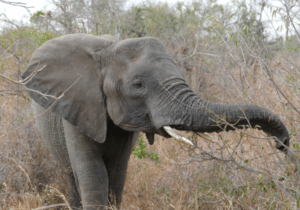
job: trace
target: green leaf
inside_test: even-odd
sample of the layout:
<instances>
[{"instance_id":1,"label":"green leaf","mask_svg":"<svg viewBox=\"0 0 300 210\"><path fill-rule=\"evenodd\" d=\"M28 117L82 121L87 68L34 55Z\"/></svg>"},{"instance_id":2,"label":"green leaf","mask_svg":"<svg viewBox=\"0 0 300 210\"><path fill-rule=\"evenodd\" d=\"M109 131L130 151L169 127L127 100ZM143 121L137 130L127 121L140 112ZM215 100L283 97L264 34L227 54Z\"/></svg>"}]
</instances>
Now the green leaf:
<instances>
[{"instance_id":1,"label":"green leaf","mask_svg":"<svg viewBox=\"0 0 300 210\"><path fill-rule=\"evenodd\" d=\"M230 42L232 39L235 35L236 34L232 33L230 38Z\"/></svg>"},{"instance_id":2,"label":"green leaf","mask_svg":"<svg viewBox=\"0 0 300 210\"><path fill-rule=\"evenodd\" d=\"M248 35L248 30L250 29L246 26L245 25L244 29L243 29L246 36Z\"/></svg>"},{"instance_id":3,"label":"green leaf","mask_svg":"<svg viewBox=\"0 0 300 210\"><path fill-rule=\"evenodd\" d=\"M293 146L294 149L299 149L300 147L299 143L294 143Z\"/></svg>"},{"instance_id":4,"label":"green leaf","mask_svg":"<svg viewBox=\"0 0 300 210\"><path fill-rule=\"evenodd\" d=\"M214 5L211 9L213 10L214 9L217 7L218 7L218 5Z\"/></svg>"},{"instance_id":5,"label":"green leaf","mask_svg":"<svg viewBox=\"0 0 300 210\"><path fill-rule=\"evenodd\" d=\"M285 112L289 112L290 111L290 107L288 106L285 107Z\"/></svg>"},{"instance_id":6,"label":"green leaf","mask_svg":"<svg viewBox=\"0 0 300 210\"><path fill-rule=\"evenodd\" d=\"M143 140L143 136L141 134L136 143L137 146L134 146L132 152L133 155L138 158L141 159L149 158L151 160L157 162L159 162L159 155L156 153L149 153L146 146L146 142Z\"/></svg>"},{"instance_id":7,"label":"green leaf","mask_svg":"<svg viewBox=\"0 0 300 210\"><path fill-rule=\"evenodd\" d=\"M277 14L278 9L276 9L272 11L272 18L275 17L276 17L276 12Z\"/></svg>"}]
</instances>

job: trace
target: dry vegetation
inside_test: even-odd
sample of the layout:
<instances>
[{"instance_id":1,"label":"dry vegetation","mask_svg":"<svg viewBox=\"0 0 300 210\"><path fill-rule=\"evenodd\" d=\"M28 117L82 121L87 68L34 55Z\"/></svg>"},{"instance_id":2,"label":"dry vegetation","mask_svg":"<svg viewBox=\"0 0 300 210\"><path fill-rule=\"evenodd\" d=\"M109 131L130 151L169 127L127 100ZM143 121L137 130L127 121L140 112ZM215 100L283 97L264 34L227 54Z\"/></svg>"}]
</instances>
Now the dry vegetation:
<instances>
[{"instance_id":1,"label":"dry vegetation","mask_svg":"<svg viewBox=\"0 0 300 210\"><path fill-rule=\"evenodd\" d=\"M258 43L260 38L251 39L247 28L233 34L232 40L228 38L228 34L224 28L227 24L223 17L230 16L230 12L223 12L221 16L211 18L209 10L203 9L210 17L203 20L206 26L211 24L205 32L197 23L190 23L188 17L177 32L159 30L147 23L147 30L140 25L141 34L158 37L162 40L183 70L190 85L200 96L212 101L227 103L250 103L265 107L281 118L291 133L291 144L289 154L293 161L285 154L274 149L274 140L262 132L255 129L241 130L211 134L217 143L209 142L191 133L182 133L199 146L194 148L183 145L173 139L166 139L156 136L154 146L148 146L148 152L158 154L160 161L154 161L149 158L140 159L132 155L130 161L121 209L270 209L296 209L300 207L299 177L297 161L300 149L300 104L299 84L300 74L299 37L295 27L293 40L273 44L269 42ZM34 125L29 96L22 85L10 83L6 78L0 78L0 209L33 209L47 205L64 204L64 208L57 206L52 209L68 208L66 204L68 199L67 184L63 173L42 143ZM1 32L0 65L0 74L17 81L29 60L33 51L45 41L63 34L56 31L46 31L42 28L22 27L15 29L8 27ZM136 26L132 22L138 16L133 7L131 16L124 16L122 20L132 25L131 30L123 26L121 35L122 39L138 36ZM168 6L152 6L157 14L165 13L170 14ZM118 33L120 23L115 18L110 21L112 32ZM221 10L217 8L214 12L218 14Z\"/></svg>"}]
</instances>

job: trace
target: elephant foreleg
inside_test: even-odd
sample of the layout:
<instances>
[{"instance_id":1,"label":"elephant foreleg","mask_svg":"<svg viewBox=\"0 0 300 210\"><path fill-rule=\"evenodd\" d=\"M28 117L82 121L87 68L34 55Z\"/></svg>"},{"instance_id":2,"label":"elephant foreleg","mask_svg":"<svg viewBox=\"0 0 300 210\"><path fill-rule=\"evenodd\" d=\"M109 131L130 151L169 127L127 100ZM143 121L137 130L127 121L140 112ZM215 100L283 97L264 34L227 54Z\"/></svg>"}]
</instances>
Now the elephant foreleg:
<instances>
[{"instance_id":1,"label":"elephant foreleg","mask_svg":"<svg viewBox=\"0 0 300 210\"><path fill-rule=\"evenodd\" d=\"M69 188L69 201L70 205L72 208L73 209L78 210L76 209L81 209L82 207L81 203L81 199L76 186L75 178L73 174L74 173L67 175L67 179Z\"/></svg>"},{"instance_id":2,"label":"elephant foreleg","mask_svg":"<svg viewBox=\"0 0 300 210\"><path fill-rule=\"evenodd\" d=\"M71 163L75 178L76 185L80 195L84 209L87 210L104 209L108 204L108 177L106 168L102 158L101 152L98 148L99 144L82 133L73 126L66 121L63 121L64 129L65 131L66 143Z\"/></svg>"},{"instance_id":3,"label":"elephant foreleg","mask_svg":"<svg viewBox=\"0 0 300 210\"><path fill-rule=\"evenodd\" d=\"M128 136L121 136L123 137L118 136L109 140L114 141L120 146L120 144L124 144L122 146L122 150L117 150L116 154L114 154L114 156L110 158L104 158L105 163L107 167L108 174L109 180L109 200L110 204L115 205L119 208L121 203L122 198L122 194L125 182L127 171L128 162L129 160L132 149L139 135L139 132L133 132Z\"/></svg>"},{"instance_id":4,"label":"elephant foreleg","mask_svg":"<svg viewBox=\"0 0 300 210\"><path fill-rule=\"evenodd\" d=\"M67 176L68 183L69 189L69 196L70 206L74 209L81 209L81 201L76 188L75 181L69 157L65 140L64 128L63 127L62 118L50 111L49 111L36 119L36 124L44 143L47 147L58 163L60 164ZM38 116L45 112L45 109L33 101L32 106L35 116Z\"/></svg>"}]
</instances>

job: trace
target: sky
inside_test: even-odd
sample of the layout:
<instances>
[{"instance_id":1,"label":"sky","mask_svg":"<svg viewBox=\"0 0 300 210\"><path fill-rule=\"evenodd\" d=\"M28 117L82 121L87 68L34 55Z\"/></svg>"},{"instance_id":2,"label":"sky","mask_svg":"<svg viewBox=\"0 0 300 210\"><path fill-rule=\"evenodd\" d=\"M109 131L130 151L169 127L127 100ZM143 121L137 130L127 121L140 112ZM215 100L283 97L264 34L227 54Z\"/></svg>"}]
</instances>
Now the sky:
<instances>
[{"instance_id":1,"label":"sky","mask_svg":"<svg viewBox=\"0 0 300 210\"><path fill-rule=\"evenodd\" d=\"M0 2L0 14L3 14L3 13L7 16L9 20L13 20L29 22L30 16L28 12L24 8L15 6L8 5ZM31 13L32 14L39 10L46 11L51 10L51 6L48 2L52 0L7 0L9 1L26 3L28 7L33 7L29 9ZM126 3L125 7L129 7L133 4L136 4L144 2L142 1L159 2L166 2L170 4L170 5L174 5L179 1L193 1L191 0L128 0L127 5ZM231 1L229 0L219 0L218 3L225 4ZM273 25L274 24L276 28L282 24L275 21L273 21ZM263 19L267 19L267 15L263 14ZM5 19L0 15L0 19ZM0 22L0 27L1 25L1 20ZM273 1L274 3L277 1Z\"/></svg>"},{"instance_id":2,"label":"sky","mask_svg":"<svg viewBox=\"0 0 300 210\"><path fill-rule=\"evenodd\" d=\"M20 20L23 18L29 20L29 15L26 9L19 7L15 6L11 6L0 2L0 14L3 13L11 20L13 19L16 20ZM28 7L29 6L30 6L34 7L29 9L31 13L35 13L36 11L43 10L43 11L52 9L50 8L48 1L50 0L10 0L13 2L19 2L26 3ZM167 2L170 4L174 4L180 0L150 0L153 2ZM134 1L134 5L138 2L142 2L142 0L129 0L127 4L126 3L126 7L132 5Z\"/></svg>"},{"instance_id":3,"label":"sky","mask_svg":"<svg viewBox=\"0 0 300 210\"><path fill-rule=\"evenodd\" d=\"M20 20L24 17L28 17L26 18L29 19L29 15L27 11L24 8L16 6L13 6L6 4L0 2L0 14L2 13L6 14L6 15L9 19ZM46 0L13 0L13 2L19 2L26 3L28 7L29 6L31 6L34 8L30 8L30 12L33 13L36 11L40 10L44 10L43 9L47 3L48 4Z\"/></svg>"}]
</instances>

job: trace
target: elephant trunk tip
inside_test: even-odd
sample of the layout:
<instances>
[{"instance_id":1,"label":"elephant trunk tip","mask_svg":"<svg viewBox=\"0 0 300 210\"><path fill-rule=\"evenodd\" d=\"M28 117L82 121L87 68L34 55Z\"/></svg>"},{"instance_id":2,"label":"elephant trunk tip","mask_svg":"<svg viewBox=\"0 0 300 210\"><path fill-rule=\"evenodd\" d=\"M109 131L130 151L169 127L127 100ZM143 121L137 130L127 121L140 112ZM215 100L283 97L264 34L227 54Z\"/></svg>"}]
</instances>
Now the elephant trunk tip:
<instances>
[{"instance_id":1,"label":"elephant trunk tip","mask_svg":"<svg viewBox=\"0 0 300 210\"><path fill-rule=\"evenodd\" d=\"M276 137L276 149L283 151L287 151L287 149L290 145L290 139L288 133L286 137L286 135L282 137Z\"/></svg>"}]
</instances>

